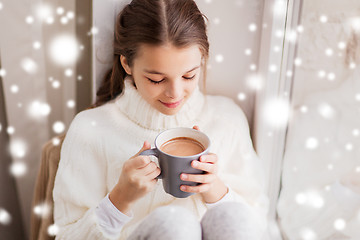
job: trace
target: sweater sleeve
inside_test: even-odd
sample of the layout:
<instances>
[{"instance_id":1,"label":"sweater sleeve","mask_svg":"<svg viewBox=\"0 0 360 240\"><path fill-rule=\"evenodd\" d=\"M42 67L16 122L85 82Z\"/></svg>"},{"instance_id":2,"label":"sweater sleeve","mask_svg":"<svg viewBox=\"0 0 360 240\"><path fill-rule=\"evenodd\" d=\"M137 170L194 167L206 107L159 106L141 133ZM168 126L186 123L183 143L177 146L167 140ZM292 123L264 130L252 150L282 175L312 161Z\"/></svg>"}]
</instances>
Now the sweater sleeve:
<instances>
[{"instance_id":1,"label":"sweater sleeve","mask_svg":"<svg viewBox=\"0 0 360 240\"><path fill-rule=\"evenodd\" d=\"M106 184L106 161L101 153L101 141L95 133L100 129L94 129L94 119L91 119L88 115L81 112L75 118L71 124L63 143L61 151L61 156L53 190L54 208L54 221L59 230L56 239L106 239L103 234L96 218L96 208L107 193Z\"/></svg>"},{"instance_id":2,"label":"sweater sleeve","mask_svg":"<svg viewBox=\"0 0 360 240\"><path fill-rule=\"evenodd\" d=\"M227 129L227 148L229 151L226 155L222 155L223 159L219 159L220 165L219 172L219 176L229 188L231 191L227 197L228 201L242 202L250 206L256 213L259 218L259 230L263 230L265 232L267 228L267 216L269 204L269 200L265 188L265 173L263 164L254 149L250 134L247 118L241 109L237 105L232 107L230 112L226 119L233 119L226 124L232 129ZM234 124L228 124L232 122Z\"/></svg>"}]
</instances>

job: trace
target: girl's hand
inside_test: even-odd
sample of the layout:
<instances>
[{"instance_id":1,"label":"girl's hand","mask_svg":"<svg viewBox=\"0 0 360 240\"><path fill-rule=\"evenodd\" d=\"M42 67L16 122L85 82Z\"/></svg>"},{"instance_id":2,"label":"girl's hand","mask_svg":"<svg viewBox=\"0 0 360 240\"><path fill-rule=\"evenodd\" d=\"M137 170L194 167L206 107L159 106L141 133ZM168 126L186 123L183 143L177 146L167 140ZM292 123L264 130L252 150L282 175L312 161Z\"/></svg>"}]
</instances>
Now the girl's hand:
<instances>
[{"instance_id":1,"label":"girl's hand","mask_svg":"<svg viewBox=\"0 0 360 240\"><path fill-rule=\"evenodd\" d=\"M152 162L148 156L138 156L143 151L151 148L149 143L145 141L143 146L139 152L131 158L124 163L120 177L118 182L109 195L110 201L122 212L126 214L130 211L132 205L139 199L154 189L157 182L156 177L160 174L160 170L154 162Z\"/></svg>"},{"instance_id":2,"label":"girl's hand","mask_svg":"<svg viewBox=\"0 0 360 240\"><path fill-rule=\"evenodd\" d=\"M218 167L218 158L216 154L210 153L211 154L201 156L199 160L194 160L191 164L193 168L205 171L207 173L201 174L188 174L182 173L180 177L182 180L200 183L199 185L195 186L182 185L180 188L182 191L187 192L200 193L206 203L212 203L216 202L222 198L226 194L228 190L225 184L221 181L217 175ZM194 129L199 130L198 126L194 126Z\"/></svg>"}]
</instances>

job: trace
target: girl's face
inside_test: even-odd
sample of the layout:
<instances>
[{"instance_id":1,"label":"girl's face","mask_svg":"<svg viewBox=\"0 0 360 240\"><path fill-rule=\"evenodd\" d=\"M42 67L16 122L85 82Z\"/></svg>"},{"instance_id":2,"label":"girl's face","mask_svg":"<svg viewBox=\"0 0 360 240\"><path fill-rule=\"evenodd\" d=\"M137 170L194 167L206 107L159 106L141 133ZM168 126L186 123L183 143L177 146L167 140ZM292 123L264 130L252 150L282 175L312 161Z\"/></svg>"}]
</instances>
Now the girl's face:
<instances>
[{"instance_id":1,"label":"girl's face","mask_svg":"<svg viewBox=\"0 0 360 240\"><path fill-rule=\"evenodd\" d=\"M128 66L126 59L122 56L120 58L121 62L126 72L133 77L137 89L139 93L149 104L162 113L168 115L172 115L177 113L188 99L198 84L200 78L202 55L198 46L194 45L183 48L177 48L170 44L161 46L143 45L139 48L138 56L134 60L132 68Z\"/></svg>"}]
</instances>

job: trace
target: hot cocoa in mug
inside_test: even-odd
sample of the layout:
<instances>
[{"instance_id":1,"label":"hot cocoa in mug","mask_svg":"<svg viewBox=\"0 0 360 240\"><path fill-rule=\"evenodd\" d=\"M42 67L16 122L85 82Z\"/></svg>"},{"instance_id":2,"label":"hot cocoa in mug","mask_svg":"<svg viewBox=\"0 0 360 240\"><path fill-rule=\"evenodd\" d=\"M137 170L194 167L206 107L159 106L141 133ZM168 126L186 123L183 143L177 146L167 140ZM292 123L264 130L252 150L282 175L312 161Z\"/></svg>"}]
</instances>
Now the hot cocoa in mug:
<instances>
[{"instance_id":1,"label":"hot cocoa in mug","mask_svg":"<svg viewBox=\"0 0 360 240\"><path fill-rule=\"evenodd\" d=\"M161 145L160 150L168 154L176 156L189 156L196 155L203 152L205 149L203 145L201 143L194 139L186 137L178 137L169 140Z\"/></svg>"},{"instance_id":2,"label":"hot cocoa in mug","mask_svg":"<svg viewBox=\"0 0 360 240\"><path fill-rule=\"evenodd\" d=\"M191 162L199 159L201 155L208 154L210 146L210 139L203 132L190 128L172 128L164 131L157 136L155 140L155 148L143 151L140 155L153 155L157 157L159 161L159 166L161 170L161 174L158 178L162 179L163 185L165 192L179 198L185 198L195 193L184 192L180 190L180 185L187 185L194 186L199 183L194 182L184 181L180 179L181 173L194 174L203 174L203 170L196 169L191 166Z\"/></svg>"}]
</instances>

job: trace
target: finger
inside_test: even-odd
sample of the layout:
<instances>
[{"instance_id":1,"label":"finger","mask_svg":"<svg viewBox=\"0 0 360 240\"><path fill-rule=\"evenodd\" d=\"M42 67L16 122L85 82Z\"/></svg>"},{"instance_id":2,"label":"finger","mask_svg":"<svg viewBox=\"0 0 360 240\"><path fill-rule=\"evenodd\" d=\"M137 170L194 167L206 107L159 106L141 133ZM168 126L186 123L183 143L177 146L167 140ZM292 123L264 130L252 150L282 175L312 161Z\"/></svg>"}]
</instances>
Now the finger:
<instances>
[{"instance_id":1,"label":"finger","mask_svg":"<svg viewBox=\"0 0 360 240\"><path fill-rule=\"evenodd\" d=\"M196 169L202 170L209 173L216 173L217 171L217 164L205 162L202 162L195 160L193 162L192 160L191 166Z\"/></svg>"},{"instance_id":2,"label":"finger","mask_svg":"<svg viewBox=\"0 0 360 240\"><path fill-rule=\"evenodd\" d=\"M156 168L155 170L147 175L145 176L149 179L156 179L157 182L157 179L155 178L159 176L161 172L160 168Z\"/></svg>"},{"instance_id":3,"label":"finger","mask_svg":"<svg viewBox=\"0 0 360 240\"><path fill-rule=\"evenodd\" d=\"M198 193L205 192L210 190L211 184L205 183L206 184L201 184L197 186L193 186L183 185L180 186L180 190L185 192Z\"/></svg>"},{"instance_id":4,"label":"finger","mask_svg":"<svg viewBox=\"0 0 360 240\"><path fill-rule=\"evenodd\" d=\"M212 153L210 153L206 155L202 155L199 160L201 161L199 162L215 163L219 162L218 161L218 158L216 154Z\"/></svg>"},{"instance_id":5,"label":"finger","mask_svg":"<svg viewBox=\"0 0 360 240\"><path fill-rule=\"evenodd\" d=\"M151 148L151 146L149 142L148 141L144 141L142 148L140 149L138 153L136 153L133 157L139 156L140 153L146 150L152 149Z\"/></svg>"},{"instance_id":6,"label":"finger","mask_svg":"<svg viewBox=\"0 0 360 240\"><path fill-rule=\"evenodd\" d=\"M153 161L151 161L149 156L138 156L134 158L133 158L131 162L131 164L132 164L134 168L139 169L141 169L147 166L148 164L152 162Z\"/></svg>"},{"instance_id":7,"label":"finger","mask_svg":"<svg viewBox=\"0 0 360 240\"><path fill-rule=\"evenodd\" d=\"M196 124L195 126L194 124L193 129L200 131L200 129Z\"/></svg>"},{"instance_id":8,"label":"finger","mask_svg":"<svg viewBox=\"0 0 360 240\"><path fill-rule=\"evenodd\" d=\"M180 179L184 181L196 182L199 183L211 183L215 181L216 177L216 175L212 174L187 174L183 173L180 175Z\"/></svg>"},{"instance_id":9,"label":"finger","mask_svg":"<svg viewBox=\"0 0 360 240\"><path fill-rule=\"evenodd\" d=\"M152 161L150 161L147 165L140 169L139 169L141 172L141 174L146 175L147 175L155 170L157 167L156 163L155 163Z\"/></svg>"}]
</instances>

